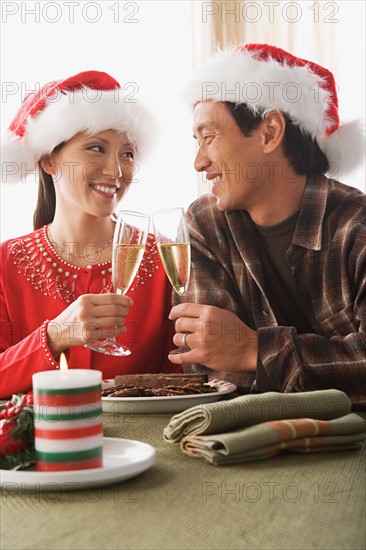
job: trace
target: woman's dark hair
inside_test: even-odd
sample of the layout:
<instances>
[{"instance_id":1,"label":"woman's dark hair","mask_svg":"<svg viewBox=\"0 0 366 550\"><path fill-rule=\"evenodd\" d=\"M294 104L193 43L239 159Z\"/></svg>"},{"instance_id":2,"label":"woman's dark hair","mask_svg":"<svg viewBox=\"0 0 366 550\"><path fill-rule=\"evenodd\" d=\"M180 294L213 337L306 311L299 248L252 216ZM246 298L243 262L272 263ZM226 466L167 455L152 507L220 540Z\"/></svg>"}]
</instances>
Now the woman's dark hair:
<instances>
[{"instance_id":1,"label":"woman's dark hair","mask_svg":"<svg viewBox=\"0 0 366 550\"><path fill-rule=\"evenodd\" d=\"M55 189L52 176L45 172L39 162L39 181L37 202L33 217L33 223L34 231L52 222L54 218L56 203L56 198ZM54 153L61 149L63 143L54 148Z\"/></svg>"},{"instance_id":2,"label":"woman's dark hair","mask_svg":"<svg viewBox=\"0 0 366 550\"><path fill-rule=\"evenodd\" d=\"M286 122L285 134L283 143L285 155L295 170L298 175L321 174L325 174L330 168L329 163L326 157L315 140L301 130L299 126L293 123L289 117L282 113ZM225 102L225 104L238 126L240 130L245 136L249 137L253 131L257 128L262 120L262 112L255 113L244 104L236 104L229 102Z\"/></svg>"}]
</instances>

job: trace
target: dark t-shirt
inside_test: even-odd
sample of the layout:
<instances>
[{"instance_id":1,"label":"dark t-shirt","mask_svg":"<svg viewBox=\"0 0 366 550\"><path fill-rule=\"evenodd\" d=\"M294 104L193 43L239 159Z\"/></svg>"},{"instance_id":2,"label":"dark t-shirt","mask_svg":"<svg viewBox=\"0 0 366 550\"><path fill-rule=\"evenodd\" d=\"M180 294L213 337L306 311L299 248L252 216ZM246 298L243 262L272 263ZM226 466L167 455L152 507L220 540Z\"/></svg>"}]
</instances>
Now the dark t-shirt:
<instances>
[{"instance_id":1,"label":"dark t-shirt","mask_svg":"<svg viewBox=\"0 0 366 550\"><path fill-rule=\"evenodd\" d=\"M305 333L314 332L304 313L294 289L291 267L286 260L286 253L291 244L298 218L298 211L293 216L274 226L259 226L253 223L253 238L256 239L263 270L266 294L280 326L295 326L298 333ZM256 378L258 384L264 389L270 389L268 377L258 353Z\"/></svg>"},{"instance_id":2,"label":"dark t-shirt","mask_svg":"<svg viewBox=\"0 0 366 550\"><path fill-rule=\"evenodd\" d=\"M266 294L280 326L295 326L298 333L303 333L314 332L303 311L300 299L295 292L293 281L291 268L286 259L286 255L287 251L290 246L297 222L298 216L298 212L289 218L280 223L273 226L259 226L253 223L253 227L257 241L265 282Z\"/></svg>"}]
</instances>

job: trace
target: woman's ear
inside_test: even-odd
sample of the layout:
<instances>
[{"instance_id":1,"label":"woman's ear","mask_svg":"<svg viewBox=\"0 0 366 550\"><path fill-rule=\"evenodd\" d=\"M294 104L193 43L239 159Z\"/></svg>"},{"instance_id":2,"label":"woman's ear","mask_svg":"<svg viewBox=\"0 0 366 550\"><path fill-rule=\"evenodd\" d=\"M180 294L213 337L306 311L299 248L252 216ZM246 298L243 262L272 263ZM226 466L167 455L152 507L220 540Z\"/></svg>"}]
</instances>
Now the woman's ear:
<instances>
[{"instance_id":1,"label":"woman's ear","mask_svg":"<svg viewBox=\"0 0 366 550\"><path fill-rule=\"evenodd\" d=\"M263 119L262 134L262 145L264 153L271 153L275 151L281 144L283 140L285 133L286 125L286 121L282 113L278 111L274 110L266 113Z\"/></svg>"},{"instance_id":2,"label":"woman's ear","mask_svg":"<svg viewBox=\"0 0 366 550\"><path fill-rule=\"evenodd\" d=\"M48 174L52 176L55 176L57 172L57 167L56 165L52 163L51 156L49 155L45 155L45 156L41 158L39 162L43 170Z\"/></svg>"}]
</instances>

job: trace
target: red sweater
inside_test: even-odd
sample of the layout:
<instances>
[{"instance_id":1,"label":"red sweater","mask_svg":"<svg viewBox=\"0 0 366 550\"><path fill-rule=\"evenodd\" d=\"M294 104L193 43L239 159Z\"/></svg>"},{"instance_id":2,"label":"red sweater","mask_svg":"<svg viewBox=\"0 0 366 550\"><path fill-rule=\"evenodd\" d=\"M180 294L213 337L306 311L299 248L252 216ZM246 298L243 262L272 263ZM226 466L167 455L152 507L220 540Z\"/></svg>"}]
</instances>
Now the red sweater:
<instances>
[{"instance_id":1,"label":"red sweater","mask_svg":"<svg viewBox=\"0 0 366 550\"><path fill-rule=\"evenodd\" d=\"M48 321L53 319L81 294L112 292L111 273L111 263L93 264L86 267L78 267L64 261L55 252L47 239L45 227L28 235L1 243L0 274L0 314L1 318L0 357L0 398L6 398L17 392L28 392L32 386L32 373L59 367L48 348L46 331ZM127 332L117 338L118 342L126 344L133 353L127 357L115 357L95 352L82 346L70 347L68 355L69 368L88 368L101 370L104 378L112 378L118 374L127 373L172 372L181 370L179 366L173 364L167 359L168 351L173 347L174 324L167 318L171 305L171 290L152 237L150 236L144 257L134 282L128 293L134 301L126 321Z\"/></svg>"}]
</instances>

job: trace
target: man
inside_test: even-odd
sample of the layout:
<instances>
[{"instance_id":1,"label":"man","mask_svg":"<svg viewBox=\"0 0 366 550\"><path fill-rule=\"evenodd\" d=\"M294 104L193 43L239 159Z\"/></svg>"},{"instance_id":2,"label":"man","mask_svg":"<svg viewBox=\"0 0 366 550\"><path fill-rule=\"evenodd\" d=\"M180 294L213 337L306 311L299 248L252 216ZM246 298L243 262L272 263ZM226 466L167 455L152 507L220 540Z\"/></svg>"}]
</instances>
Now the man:
<instances>
[{"instance_id":1,"label":"man","mask_svg":"<svg viewBox=\"0 0 366 550\"><path fill-rule=\"evenodd\" d=\"M168 356L172 362L186 365L186 370L206 367L212 376L236 383L243 392L272 391L295 392L329 388L339 388L349 395L355 408L366 409L366 197L362 192L323 175L355 167L363 158L363 137L357 122L340 126L334 77L328 70L272 46L252 44L240 47L228 54L222 53L195 76L188 89L194 108L194 134L199 144L194 169L205 174L212 184L211 195L202 196L192 204L188 212L192 250L192 272L187 303L176 305L169 316L176 322L175 344L189 346L187 353Z\"/></svg>"}]
</instances>

